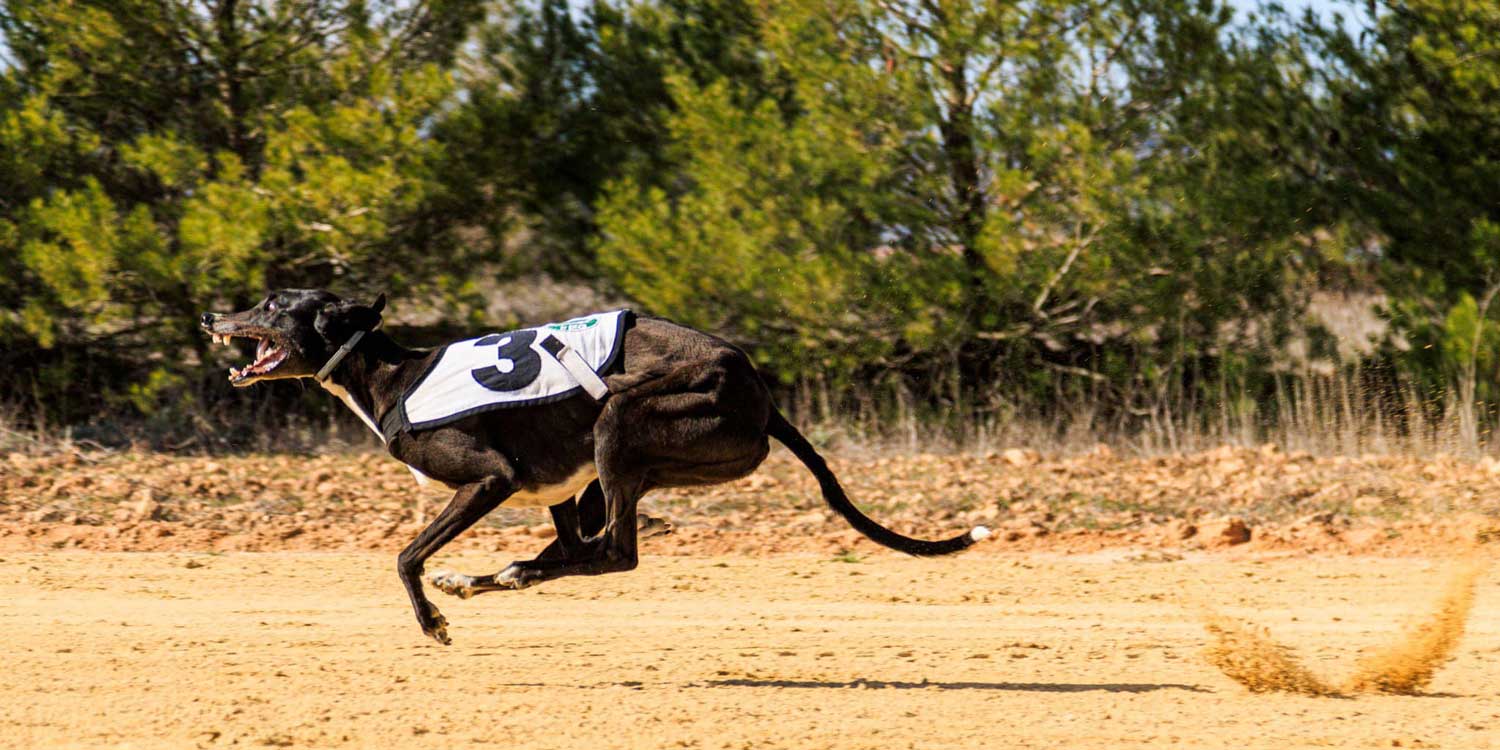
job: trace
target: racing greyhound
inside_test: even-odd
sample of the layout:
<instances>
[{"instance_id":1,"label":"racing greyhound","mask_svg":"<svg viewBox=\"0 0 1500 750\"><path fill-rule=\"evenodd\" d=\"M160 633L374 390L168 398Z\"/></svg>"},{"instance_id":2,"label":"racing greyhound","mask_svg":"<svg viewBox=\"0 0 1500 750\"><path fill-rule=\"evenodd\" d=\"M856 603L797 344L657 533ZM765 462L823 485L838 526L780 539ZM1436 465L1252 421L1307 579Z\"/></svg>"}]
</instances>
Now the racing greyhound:
<instances>
[{"instance_id":1,"label":"racing greyhound","mask_svg":"<svg viewBox=\"0 0 1500 750\"><path fill-rule=\"evenodd\" d=\"M383 434L388 452L418 474L456 490L452 500L398 557L397 569L423 632L443 644L450 643L446 620L424 594L421 577L426 559L499 505L550 508L558 536L536 559L514 562L495 575L433 574L431 582L444 592L467 598L475 593L522 588L559 577L628 571L637 567L637 502L652 488L719 484L751 474L767 456L771 436L787 446L818 480L826 503L855 529L878 544L915 556L937 556L958 552L990 535L982 526L943 541L914 540L884 527L854 507L821 456L775 407L767 387L745 352L720 338L658 318L629 316L621 328L618 356L600 376L607 391L577 393L544 403L477 413L431 429L402 429ZM404 396L427 373L442 350L408 349L379 330L386 297L364 305L321 290L276 290L251 309L233 314L203 313L200 326L220 344L242 337L258 342L254 361L230 371L229 380L236 388L271 379L314 378L373 428L385 424Z\"/></svg>"}]
</instances>

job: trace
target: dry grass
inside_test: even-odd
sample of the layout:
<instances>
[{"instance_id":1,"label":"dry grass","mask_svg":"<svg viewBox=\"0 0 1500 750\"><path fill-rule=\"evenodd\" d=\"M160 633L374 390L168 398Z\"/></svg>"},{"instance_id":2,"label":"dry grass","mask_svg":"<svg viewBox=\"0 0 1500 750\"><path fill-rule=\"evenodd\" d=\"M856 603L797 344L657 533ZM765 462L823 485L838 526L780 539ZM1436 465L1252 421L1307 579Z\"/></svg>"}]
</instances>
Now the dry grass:
<instances>
[{"instance_id":1,"label":"dry grass","mask_svg":"<svg viewBox=\"0 0 1500 750\"><path fill-rule=\"evenodd\" d=\"M1320 696L1331 696L1360 693L1419 694L1429 686L1438 669L1451 659L1461 639L1473 605L1475 585L1485 566L1472 561L1459 564L1448 580L1433 612L1425 618L1415 619L1404 628L1398 640L1386 646L1369 650L1357 661L1354 673L1338 687L1316 676L1300 663L1293 649L1273 640L1267 629L1211 612L1203 616L1204 625L1215 641L1203 651L1206 660L1252 692L1281 692Z\"/></svg>"}]
</instances>

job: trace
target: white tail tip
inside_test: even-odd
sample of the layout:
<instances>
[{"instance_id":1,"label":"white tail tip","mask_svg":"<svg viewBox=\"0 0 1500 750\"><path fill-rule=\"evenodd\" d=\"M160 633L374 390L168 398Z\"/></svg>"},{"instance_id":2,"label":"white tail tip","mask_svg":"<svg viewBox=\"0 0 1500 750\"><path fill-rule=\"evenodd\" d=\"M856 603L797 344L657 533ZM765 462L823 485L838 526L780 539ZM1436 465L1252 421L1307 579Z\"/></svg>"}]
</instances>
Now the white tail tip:
<instances>
[{"instance_id":1,"label":"white tail tip","mask_svg":"<svg viewBox=\"0 0 1500 750\"><path fill-rule=\"evenodd\" d=\"M992 532L985 526L975 526L969 533L970 538L976 542L981 541L991 536Z\"/></svg>"}]
</instances>

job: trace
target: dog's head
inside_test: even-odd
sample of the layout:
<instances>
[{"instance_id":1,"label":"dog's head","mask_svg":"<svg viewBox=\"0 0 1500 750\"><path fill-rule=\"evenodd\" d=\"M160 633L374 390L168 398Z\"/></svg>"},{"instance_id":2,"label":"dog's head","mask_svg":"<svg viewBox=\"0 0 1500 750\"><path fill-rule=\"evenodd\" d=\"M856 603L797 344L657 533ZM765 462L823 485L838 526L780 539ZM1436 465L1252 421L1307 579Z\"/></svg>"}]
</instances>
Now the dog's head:
<instances>
[{"instance_id":1,"label":"dog's head","mask_svg":"<svg viewBox=\"0 0 1500 750\"><path fill-rule=\"evenodd\" d=\"M383 293L369 306L346 300L326 291L291 289L272 292L256 306L243 312L225 314L203 313L200 325L218 343L228 344L236 337L256 340L257 346L254 362L241 368L231 368L229 379L238 388L262 380L313 377L353 335L361 331L368 332L379 326L385 302Z\"/></svg>"}]
</instances>

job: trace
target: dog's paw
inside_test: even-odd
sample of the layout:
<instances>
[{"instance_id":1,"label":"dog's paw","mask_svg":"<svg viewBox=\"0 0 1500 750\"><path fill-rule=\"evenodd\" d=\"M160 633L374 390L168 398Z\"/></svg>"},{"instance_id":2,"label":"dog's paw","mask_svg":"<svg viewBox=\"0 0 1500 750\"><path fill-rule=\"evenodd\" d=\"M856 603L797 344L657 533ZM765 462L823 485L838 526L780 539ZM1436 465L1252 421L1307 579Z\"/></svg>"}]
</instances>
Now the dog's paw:
<instances>
[{"instance_id":1,"label":"dog's paw","mask_svg":"<svg viewBox=\"0 0 1500 750\"><path fill-rule=\"evenodd\" d=\"M671 534L675 528L668 519L638 513L638 527L637 534L640 539Z\"/></svg>"},{"instance_id":2,"label":"dog's paw","mask_svg":"<svg viewBox=\"0 0 1500 750\"><path fill-rule=\"evenodd\" d=\"M524 589L536 581L530 571L519 563L512 563L493 577L496 584L515 590Z\"/></svg>"},{"instance_id":3,"label":"dog's paw","mask_svg":"<svg viewBox=\"0 0 1500 750\"><path fill-rule=\"evenodd\" d=\"M426 616L418 619L424 633L442 645L451 645L451 640L447 632L447 620L434 605L429 602L426 607Z\"/></svg>"},{"instance_id":4,"label":"dog's paw","mask_svg":"<svg viewBox=\"0 0 1500 750\"><path fill-rule=\"evenodd\" d=\"M470 599L475 593L473 587L474 581L473 577L450 571L443 570L431 573L428 577L430 583L441 592L464 599Z\"/></svg>"}]
</instances>

